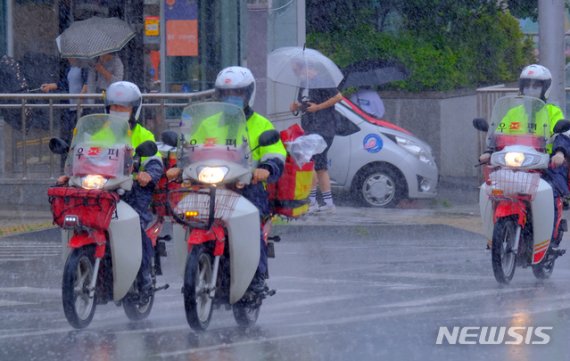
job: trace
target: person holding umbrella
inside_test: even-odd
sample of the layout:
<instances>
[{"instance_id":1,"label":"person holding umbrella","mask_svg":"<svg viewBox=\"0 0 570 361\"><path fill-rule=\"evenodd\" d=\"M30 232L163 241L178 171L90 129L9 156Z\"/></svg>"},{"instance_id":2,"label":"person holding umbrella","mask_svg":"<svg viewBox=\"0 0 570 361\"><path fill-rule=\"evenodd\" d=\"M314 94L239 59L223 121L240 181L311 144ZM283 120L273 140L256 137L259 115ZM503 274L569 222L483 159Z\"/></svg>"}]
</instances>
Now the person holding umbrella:
<instances>
[{"instance_id":1,"label":"person holding umbrella","mask_svg":"<svg viewBox=\"0 0 570 361\"><path fill-rule=\"evenodd\" d=\"M334 212L336 208L333 201L331 190L330 177L328 171L328 164L327 153L332 144L335 134L335 118L334 105L342 100L342 95L336 87L326 88L309 88L305 86L300 88L298 93L297 100L290 105L290 109L293 114L297 114L302 110L301 125L306 134L317 134L323 137L328 146L322 153L314 155L313 159L315 166L316 175L313 179L313 183L309 198L310 200L309 212ZM316 84L320 82L318 77L327 77L324 73L319 71L317 64L313 64L305 61L300 61L293 64L295 73L308 77L305 84ZM317 200L317 183L322 195L324 204L320 206Z\"/></svg>"},{"instance_id":2,"label":"person holding umbrella","mask_svg":"<svg viewBox=\"0 0 570 361\"><path fill-rule=\"evenodd\" d=\"M69 94L82 94L87 92L87 69L81 67L78 59L74 58L67 58L68 63L65 70L66 76L57 83L45 83L40 86L40 90L45 93L58 90L65 90L69 92ZM60 132L62 139L69 143L71 142L73 128L74 128L77 121L77 115L78 107L80 104L80 99L69 99L70 107L64 110Z\"/></svg>"},{"instance_id":3,"label":"person holding umbrella","mask_svg":"<svg viewBox=\"0 0 570 361\"><path fill-rule=\"evenodd\" d=\"M87 69L81 67L78 59L74 58L68 58L65 72L66 76L57 83L45 83L40 86L40 90L45 93L60 90L68 91L69 94L82 94L87 92ZM70 97L69 102L70 106L64 110L61 118L60 133L61 138L69 144L71 144L72 134L78 119L78 109L82 99L71 99ZM68 154L63 154L61 163L62 169Z\"/></svg>"},{"instance_id":4,"label":"person holding umbrella","mask_svg":"<svg viewBox=\"0 0 570 361\"><path fill-rule=\"evenodd\" d=\"M88 91L91 93L99 93L106 90L110 84L123 80L124 72L124 66L120 58L114 53L101 54L90 68L88 76Z\"/></svg>"},{"instance_id":5,"label":"person holding umbrella","mask_svg":"<svg viewBox=\"0 0 570 361\"><path fill-rule=\"evenodd\" d=\"M372 89L372 87L368 85L363 85L365 86L360 87L357 92L353 94L350 98L351 102L357 105L365 112L376 118L380 119L384 115L385 109L383 102L376 90Z\"/></svg>"},{"instance_id":6,"label":"person holding umbrella","mask_svg":"<svg viewBox=\"0 0 570 361\"><path fill-rule=\"evenodd\" d=\"M74 22L64 31L60 34L56 40L62 57L69 58L77 58L89 60L91 64L88 79L88 93L98 93L106 89L112 83L123 80L124 72L123 63L116 54L137 34L128 23L116 17L106 18L95 16L88 19Z\"/></svg>"}]
</instances>

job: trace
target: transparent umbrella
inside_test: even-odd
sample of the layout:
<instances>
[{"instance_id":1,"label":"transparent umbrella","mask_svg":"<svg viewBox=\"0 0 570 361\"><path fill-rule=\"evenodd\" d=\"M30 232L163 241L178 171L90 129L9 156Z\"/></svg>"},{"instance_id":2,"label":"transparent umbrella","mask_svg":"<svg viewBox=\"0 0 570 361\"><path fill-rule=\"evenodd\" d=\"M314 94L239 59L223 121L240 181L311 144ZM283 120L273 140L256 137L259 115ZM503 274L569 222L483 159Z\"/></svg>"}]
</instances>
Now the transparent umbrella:
<instances>
[{"instance_id":1,"label":"transparent umbrella","mask_svg":"<svg viewBox=\"0 0 570 361\"><path fill-rule=\"evenodd\" d=\"M91 59L104 54L119 51L135 36L135 32L128 23L118 18L110 18L92 17L85 20L73 22L56 40L59 49L62 57L67 58Z\"/></svg>"},{"instance_id":2,"label":"transparent umbrella","mask_svg":"<svg viewBox=\"0 0 570 361\"><path fill-rule=\"evenodd\" d=\"M343 74L335 63L317 50L301 47L282 47L271 52L268 56L268 77L272 80L276 82L288 85L312 89L329 88L336 88L343 78Z\"/></svg>"}]
</instances>

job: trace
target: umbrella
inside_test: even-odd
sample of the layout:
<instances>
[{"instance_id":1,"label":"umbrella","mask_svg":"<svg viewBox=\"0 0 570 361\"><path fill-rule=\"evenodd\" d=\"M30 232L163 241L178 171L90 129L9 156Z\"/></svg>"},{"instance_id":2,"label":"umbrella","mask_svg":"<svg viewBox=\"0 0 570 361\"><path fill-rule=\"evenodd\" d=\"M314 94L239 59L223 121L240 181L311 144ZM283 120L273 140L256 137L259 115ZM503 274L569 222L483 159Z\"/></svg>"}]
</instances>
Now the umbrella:
<instances>
[{"instance_id":1,"label":"umbrella","mask_svg":"<svg viewBox=\"0 0 570 361\"><path fill-rule=\"evenodd\" d=\"M108 53L119 51L135 36L135 32L128 23L116 17L110 18L103 18L94 16L86 20L73 22L56 40L59 49L62 57L67 58L71 58L90 59Z\"/></svg>"},{"instance_id":2,"label":"umbrella","mask_svg":"<svg viewBox=\"0 0 570 361\"><path fill-rule=\"evenodd\" d=\"M0 59L0 93L14 93L27 92L29 91L29 87L23 71L19 63L13 58L7 55L3 55ZM22 125L21 119L22 113L20 109L6 109L8 108L0 110L0 114L9 125L16 129L20 129ZM3 103L20 103L20 101L11 99L3 100ZM31 109L26 107L25 116L29 119L31 115ZM28 122L28 129L30 125Z\"/></svg>"},{"instance_id":3,"label":"umbrella","mask_svg":"<svg viewBox=\"0 0 570 361\"><path fill-rule=\"evenodd\" d=\"M273 81L287 85L298 86L311 89L326 88L336 88L343 78L343 74L334 62L324 55L316 50L302 47L282 47L271 52L268 56L268 77Z\"/></svg>"},{"instance_id":4,"label":"umbrella","mask_svg":"<svg viewBox=\"0 0 570 361\"><path fill-rule=\"evenodd\" d=\"M409 72L402 64L395 61L373 60L364 60L352 64L343 69L345 77L340 87L343 88L369 86L375 86L399 80L404 80L409 76Z\"/></svg>"}]
</instances>

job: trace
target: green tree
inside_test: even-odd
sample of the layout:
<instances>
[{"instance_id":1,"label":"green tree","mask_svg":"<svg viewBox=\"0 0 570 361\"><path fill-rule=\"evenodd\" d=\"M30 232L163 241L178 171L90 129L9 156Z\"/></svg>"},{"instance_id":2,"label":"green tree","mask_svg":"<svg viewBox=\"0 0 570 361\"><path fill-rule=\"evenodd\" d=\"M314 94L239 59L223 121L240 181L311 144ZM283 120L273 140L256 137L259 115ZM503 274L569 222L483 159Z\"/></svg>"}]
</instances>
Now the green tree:
<instances>
[{"instance_id":1,"label":"green tree","mask_svg":"<svg viewBox=\"0 0 570 361\"><path fill-rule=\"evenodd\" d=\"M320 23L309 25L308 46L320 49L342 67L359 60L370 59L399 60L409 68L412 74L408 80L390 86L413 91L428 90L446 90L515 80L523 65L531 61L529 41L521 33L517 20L495 0L449 0L363 1L370 6L365 11L356 7L356 1L335 1L308 0L312 5L306 11L312 14L309 19L320 19ZM401 25L399 32L384 31L385 20L388 14L400 15ZM313 16L318 11L319 17Z\"/></svg>"}]
</instances>

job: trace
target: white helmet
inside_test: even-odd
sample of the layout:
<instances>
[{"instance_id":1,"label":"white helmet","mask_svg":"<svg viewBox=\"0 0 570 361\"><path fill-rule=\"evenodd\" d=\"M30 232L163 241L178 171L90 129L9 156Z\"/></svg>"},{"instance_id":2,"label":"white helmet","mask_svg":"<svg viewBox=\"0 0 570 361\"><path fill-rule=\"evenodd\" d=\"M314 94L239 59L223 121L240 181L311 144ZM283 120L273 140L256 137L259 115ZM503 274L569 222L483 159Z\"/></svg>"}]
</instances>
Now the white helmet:
<instances>
[{"instance_id":1,"label":"white helmet","mask_svg":"<svg viewBox=\"0 0 570 361\"><path fill-rule=\"evenodd\" d=\"M114 105L118 105L132 107L133 111L132 113L134 121L138 121L142 107L142 95L140 90L136 84L126 81L119 81L111 84L106 90L105 103L107 107Z\"/></svg>"},{"instance_id":2,"label":"white helmet","mask_svg":"<svg viewBox=\"0 0 570 361\"><path fill-rule=\"evenodd\" d=\"M533 64L525 67L522 71L519 78L519 90L522 95L534 96L543 100L546 101L550 93L551 87L551 81L552 77L550 71L542 65Z\"/></svg>"},{"instance_id":3,"label":"white helmet","mask_svg":"<svg viewBox=\"0 0 570 361\"><path fill-rule=\"evenodd\" d=\"M223 101L226 98L232 96L240 96L243 100L244 109L246 105L253 106L255 97L256 85L255 79L250 70L244 67L235 66L225 68L218 73L215 84L216 95L218 99Z\"/></svg>"}]
</instances>

